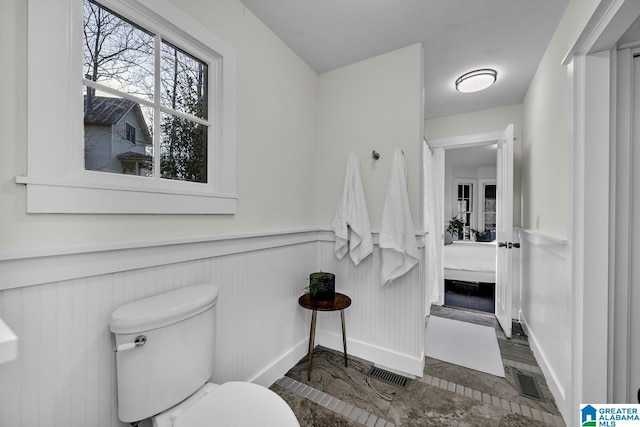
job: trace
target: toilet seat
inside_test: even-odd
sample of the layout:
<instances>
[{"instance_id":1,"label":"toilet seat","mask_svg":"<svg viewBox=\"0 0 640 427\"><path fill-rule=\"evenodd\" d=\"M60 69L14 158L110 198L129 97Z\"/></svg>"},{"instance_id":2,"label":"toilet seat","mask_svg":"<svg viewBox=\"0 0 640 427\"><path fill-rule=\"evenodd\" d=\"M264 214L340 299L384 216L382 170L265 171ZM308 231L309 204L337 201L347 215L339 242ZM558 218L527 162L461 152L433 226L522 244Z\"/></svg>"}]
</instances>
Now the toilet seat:
<instances>
[{"instance_id":1,"label":"toilet seat","mask_svg":"<svg viewBox=\"0 0 640 427\"><path fill-rule=\"evenodd\" d=\"M170 416L173 420L173 427L214 427L218 426L231 427L250 427L254 426L269 427L299 427L298 421L290 408L284 400L271 390L256 384L244 382L229 382L218 386L208 388L206 394L200 396L195 402L191 402L183 409L178 405L169 410Z\"/></svg>"}]
</instances>

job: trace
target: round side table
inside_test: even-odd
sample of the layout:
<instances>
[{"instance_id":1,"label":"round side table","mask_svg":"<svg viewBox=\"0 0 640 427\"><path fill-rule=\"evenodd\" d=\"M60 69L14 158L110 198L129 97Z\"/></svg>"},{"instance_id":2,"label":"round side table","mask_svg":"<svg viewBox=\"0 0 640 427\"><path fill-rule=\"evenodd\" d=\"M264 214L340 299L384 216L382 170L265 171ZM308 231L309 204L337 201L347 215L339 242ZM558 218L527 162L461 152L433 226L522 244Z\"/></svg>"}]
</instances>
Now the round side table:
<instances>
[{"instance_id":1,"label":"round side table","mask_svg":"<svg viewBox=\"0 0 640 427\"><path fill-rule=\"evenodd\" d=\"M309 359L308 372L308 379L310 380L312 367L317 311L340 311L341 315L342 334L343 342L345 368L347 365L347 350L345 326L344 314L343 310L351 305L351 298L346 295L340 293L336 293L334 298L330 300L312 300L310 294L307 293L301 296L298 301L299 305L307 309L312 310L312 315L310 331L308 358Z\"/></svg>"}]
</instances>

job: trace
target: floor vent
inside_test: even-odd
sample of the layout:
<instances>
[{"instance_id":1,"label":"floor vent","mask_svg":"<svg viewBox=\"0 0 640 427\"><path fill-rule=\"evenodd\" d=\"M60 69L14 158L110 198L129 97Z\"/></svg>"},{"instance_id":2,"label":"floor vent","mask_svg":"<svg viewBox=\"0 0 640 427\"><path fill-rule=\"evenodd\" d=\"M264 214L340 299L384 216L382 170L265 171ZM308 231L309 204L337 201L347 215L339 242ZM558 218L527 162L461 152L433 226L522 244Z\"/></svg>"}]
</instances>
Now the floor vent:
<instances>
[{"instance_id":1,"label":"floor vent","mask_svg":"<svg viewBox=\"0 0 640 427\"><path fill-rule=\"evenodd\" d=\"M521 395L526 397L535 399L542 400L542 396L537 381L534 377L518 372L516 372L516 381Z\"/></svg>"},{"instance_id":2,"label":"floor vent","mask_svg":"<svg viewBox=\"0 0 640 427\"><path fill-rule=\"evenodd\" d=\"M372 367L368 373L369 376L383 382L403 389L407 386L410 379L406 377L384 370L376 367Z\"/></svg>"}]
</instances>

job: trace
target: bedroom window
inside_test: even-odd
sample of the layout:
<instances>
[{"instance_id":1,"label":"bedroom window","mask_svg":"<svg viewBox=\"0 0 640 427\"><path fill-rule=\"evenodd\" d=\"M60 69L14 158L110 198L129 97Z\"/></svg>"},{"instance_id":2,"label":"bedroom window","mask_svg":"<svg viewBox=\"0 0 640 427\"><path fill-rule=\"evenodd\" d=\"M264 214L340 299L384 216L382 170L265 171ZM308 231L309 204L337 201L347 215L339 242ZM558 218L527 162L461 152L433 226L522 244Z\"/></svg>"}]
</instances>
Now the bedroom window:
<instances>
[{"instance_id":1,"label":"bedroom window","mask_svg":"<svg viewBox=\"0 0 640 427\"><path fill-rule=\"evenodd\" d=\"M491 183L482 183L481 201L480 205L482 210L481 215L481 231L488 230L496 230L496 186L495 181Z\"/></svg>"},{"instance_id":2,"label":"bedroom window","mask_svg":"<svg viewBox=\"0 0 640 427\"><path fill-rule=\"evenodd\" d=\"M473 183L457 183L456 215L463 223L463 240L469 240L471 236L471 232L473 215Z\"/></svg>"},{"instance_id":3,"label":"bedroom window","mask_svg":"<svg viewBox=\"0 0 640 427\"><path fill-rule=\"evenodd\" d=\"M15 178L17 183L27 184L27 212L39 213L147 213L232 214L236 212L235 176L236 98L236 51L168 0L93 0L54 2L47 0L30 0L28 11L28 176ZM44 69L48 78L41 78Z\"/></svg>"}]
</instances>

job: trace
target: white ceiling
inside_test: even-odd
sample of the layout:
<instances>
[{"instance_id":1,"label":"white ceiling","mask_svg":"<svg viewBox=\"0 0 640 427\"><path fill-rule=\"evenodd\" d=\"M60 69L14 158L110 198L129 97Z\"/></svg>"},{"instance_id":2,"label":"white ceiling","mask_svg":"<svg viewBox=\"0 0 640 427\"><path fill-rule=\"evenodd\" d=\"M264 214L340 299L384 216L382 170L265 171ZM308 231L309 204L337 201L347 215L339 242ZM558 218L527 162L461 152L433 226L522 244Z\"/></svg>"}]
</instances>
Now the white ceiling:
<instances>
[{"instance_id":1,"label":"white ceiling","mask_svg":"<svg viewBox=\"0 0 640 427\"><path fill-rule=\"evenodd\" d=\"M267 0L239 0L248 8L319 74L368 58L419 42L423 43L425 54L425 80L426 100L425 117L429 118L521 103L543 53L569 0ZM453 83L458 76L468 71L490 66L498 71L498 82L483 92L468 94L457 93Z\"/></svg>"},{"instance_id":2,"label":"white ceiling","mask_svg":"<svg viewBox=\"0 0 640 427\"><path fill-rule=\"evenodd\" d=\"M621 38L618 42L619 45L623 45L627 43L634 43L640 41L640 18L638 18L630 27Z\"/></svg>"}]
</instances>

